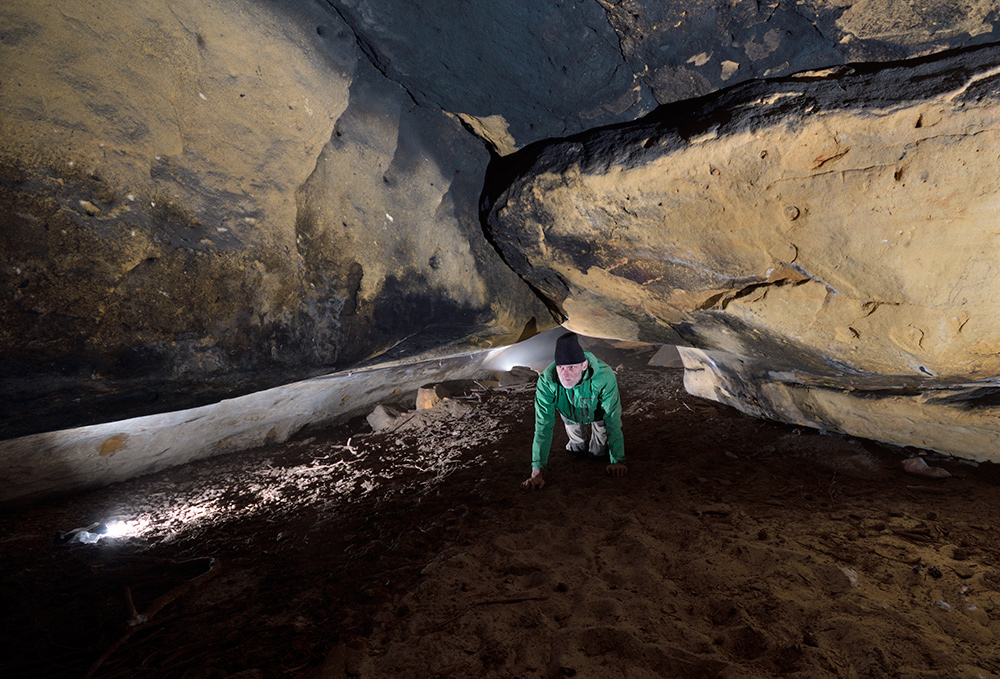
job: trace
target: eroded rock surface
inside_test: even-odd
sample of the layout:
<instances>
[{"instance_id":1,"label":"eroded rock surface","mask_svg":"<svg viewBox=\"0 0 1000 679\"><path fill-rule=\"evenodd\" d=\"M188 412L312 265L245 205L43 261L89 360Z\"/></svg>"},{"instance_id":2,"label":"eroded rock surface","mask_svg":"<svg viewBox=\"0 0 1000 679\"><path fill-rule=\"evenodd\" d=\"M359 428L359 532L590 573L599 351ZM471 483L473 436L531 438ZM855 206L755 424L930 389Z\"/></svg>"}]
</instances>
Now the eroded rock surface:
<instances>
[{"instance_id":1,"label":"eroded rock surface","mask_svg":"<svg viewBox=\"0 0 1000 679\"><path fill-rule=\"evenodd\" d=\"M543 328L550 322L545 308L501 261L479 231L477 204L490 152L507 156L531 144L605 125L631 123L661 104L674 104L743 82L860 62L902 60L996 40L998 17L992 2L974 0L949 8L928 0L846 0L764 4L685 0L514 0L502 3L413 2L400 0L242 0L221 5L157 1L123 9L119 2L8 2L0 8L0 285L0 437L192 406L371 360L403 358L513 341L528 323ZM772 259L805 265L758 233L749 286ZM930 310L915 315L915 331L900 330L899 342L931 346L935 318ZM965 129L947 106L926 112L923 131ZM752 107L761 116L804 115L798 102ZM862 156L860 132L851 155L828 157L826 167L883 160ZM815 215L804 205L783 205L796 229L814 221ZM815 282L797 289L815 303L830 283L817 268ZM901 168L911 190L925 167L939 171L927 158ZM878 119L882 98L856 98L854 109ZM873 318L908 313L883 294ZM919 77L910 84L911 95L886 95L892 102L924 95ZM922 365L930 372L943 365L938 347ZM850 326L869 345L875 335L860 321ZM694 169L698 152L722 148L707 143L683 160ZM945 144L919 135L895 144ZM754 159L746 168L725 167L731 176L756 172ZM714 284L695 281L693 300ZM839 282L837 292L857 297L850 283ZM723 284L719 304L740 288ZM704 101L661 113L697 111ZM800 275L777 270L774 281ZM812 158L843 150L820 148ZM817 357L801 350L803 366ZM788 183L783 196L799 198Z\"/></svg>"},{"instance_id":2,"label":"eroded rock surface","mask_svg":"<svg viewBox=\"0 0 1000 679\"><path fill-rule=\"evenodd\" d=\"M511 0L501 3L458 3L446 0L415 3L408 0L328 0L357 34L362 47L383 74L404 85L418 103L450 112L503 155L533 142L639 118L657 105L697 97L741 82L857 62L880 62L904 59L997 40L998 15L992 0L971 0L960 5L929 0L812 0L792 2L734 2L715 0Z\"/></svg>"},{"instance_id":3,"label":"eroded rock surface","mask_svg":"<svg viewBox=\"0 0 1000 679\"><path fill-rule=\"evenodd\" d=\"M403 89L378 74L358 48L354 34L328 6L302 2L265 3L249 0L212 6L194 2L148 3L126 10L114 2L7 3L1 8L0 201L5 214L0 236L0 398L4 403L0 425L5 436L185 407L354 365L409 340L394 357L511 342L534 316L544 325L548 313L484 240L475 210L488 153L452 116L415 106Z\"/></svg>"},{"instance_id":4,"label":"eroded rock surface","mask_svg":"<svg viewBox=\"0 0 1000 679\"><path fill-rule=\"evenodd\" d=\"M716 381L748 382L754 389L729 388L743 400L761 400L757 414L800 421L753 394L772 381L874 395L903 387L925 393L1000 375L1000 330L992 302L998 294L994 275L1000 193L995 170L1000 157L1000 48L990 47L898 67L815 74L739 86L696 102L665 107L642 121L534 147L495 166L485 204L490 232L508 262L567 316L569 326L584 334L688 345L729 356ZM836 407L828 406L823 422L838 429ZM952 407L950 423L960 427L962 408ZM993 432L1000 424L990 410Z\"/></svg>"},{"instance_id":5,"label":"eroded rock surface","mask_svg":"<svg viewBox=\"0 0 1000 679\"><path fill-rule=\"evenodd\" d=\"M722 2L714 0L692 0L685 2L662 2L655 0L600 0L622 41L622 53L660 104L694 97L748 80L784 76L806 70L860 62L883 62L906 59L997 40L997 9L991 0L978 0L962 3L943 3L932 0L800 0L796 2Z\"/></svg>"},{"instance_id":6,"label":"eroded rock surface","mask_svg":"<svg viewBox=\"0 0 1000 679\"><path fill-rule=\"evenodd\" d=\"M624 61L620 49L620 37L613 29L601 5L593 0L520 0L492 3L457 3L450 0L431 0L417 3L406 0L338 0L331 2L357 33L362 47L381 71L404 85L420 104L443 109L459 117L477 134L504 154L539 139L568 134L608 123L636 119L656 107L656 102L638 75Z\"/></svg>"}]
</instances>

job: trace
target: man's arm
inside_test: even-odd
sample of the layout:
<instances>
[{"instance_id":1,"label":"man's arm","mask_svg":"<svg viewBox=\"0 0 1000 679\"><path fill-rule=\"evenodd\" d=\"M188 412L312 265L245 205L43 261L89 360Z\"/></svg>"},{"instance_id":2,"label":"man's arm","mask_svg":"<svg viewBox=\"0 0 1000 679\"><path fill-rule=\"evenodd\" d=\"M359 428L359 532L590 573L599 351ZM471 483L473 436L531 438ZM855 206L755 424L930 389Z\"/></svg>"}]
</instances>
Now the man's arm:
<instances>
[{"instance_id":1,"label":"man's arm","mask_svg":"<svg viewBox=\"0 0 1000 679\"><path fill-rule=\"evenodd\" d=\"M608 379L601 392L601 407L604 417L604 422L608 437L610 464L614 465L625 464L625 456L624 439L622 430L621 413L622 409L616 377L610 368L606 368L608 372Z\"/></svg>"},{"instance_id":2,"label":"man's arm","mask_svg":"<svg viewBox=\"0 0 1000 679\"><path fill-rule=\"evenodd\" d=\"M553 433L553 427L555 419L555 398L556 392L555 385L548 380L544 376L540 376L536 384L535 401L535 427L532 448L532 469L543 469L547 466Z\"/></svg>"},{"instance_id":3,"label":"man's arm","mask_svg":"<svg viewBox=\"0 0 1000 679\"><path fill-rule=\"evenodd\" d=\"M547 464L552 438L552 433L555 417L555 386L541 375L536 383L535 402L535 430L532 448L532 472L530 477L520 485L527 490L542 489L545 484L542 474L542 470Z\"/></svg>"}]
</instances>

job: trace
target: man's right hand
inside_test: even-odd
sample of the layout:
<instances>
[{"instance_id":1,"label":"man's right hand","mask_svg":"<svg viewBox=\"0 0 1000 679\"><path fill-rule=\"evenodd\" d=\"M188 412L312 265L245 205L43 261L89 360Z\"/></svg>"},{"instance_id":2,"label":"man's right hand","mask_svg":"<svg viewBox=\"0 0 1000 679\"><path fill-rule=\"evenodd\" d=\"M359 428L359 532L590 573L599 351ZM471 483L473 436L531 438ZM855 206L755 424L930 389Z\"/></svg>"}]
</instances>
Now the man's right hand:
<instances>
[{"instance_id":1,"label":"man's right hand","mask_svg":"<svg viewBox=\"0 0 1000 679\"><path fill-rule=\"evenodd\" d=\"M531 475L528 479L521 483L521 487L526 490L542 489L545 483L545 482L542 476L542 470L537 468L533 468Z\"/></svg>"}]
</instances>

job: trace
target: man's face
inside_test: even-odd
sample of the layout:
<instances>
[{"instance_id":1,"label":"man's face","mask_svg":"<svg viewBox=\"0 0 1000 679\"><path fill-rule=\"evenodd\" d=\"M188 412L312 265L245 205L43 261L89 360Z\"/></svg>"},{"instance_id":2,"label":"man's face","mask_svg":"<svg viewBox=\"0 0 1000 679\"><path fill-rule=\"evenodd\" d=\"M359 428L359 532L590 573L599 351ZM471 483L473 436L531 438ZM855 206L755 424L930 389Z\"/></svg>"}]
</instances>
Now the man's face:
<instances>
[{"instance_id":1,"label":"man's face","mask_svg":"<svg viewBox=\"0 0 1000 679\"><path fill-rule=\"evenodd\" d=\"M556 367L559 380L563 387L568 389L576 386L581 380L584 373L588 366L588 361L585 360L584 362L575 364L557 365Z\"/></svg>"}]
</instances>

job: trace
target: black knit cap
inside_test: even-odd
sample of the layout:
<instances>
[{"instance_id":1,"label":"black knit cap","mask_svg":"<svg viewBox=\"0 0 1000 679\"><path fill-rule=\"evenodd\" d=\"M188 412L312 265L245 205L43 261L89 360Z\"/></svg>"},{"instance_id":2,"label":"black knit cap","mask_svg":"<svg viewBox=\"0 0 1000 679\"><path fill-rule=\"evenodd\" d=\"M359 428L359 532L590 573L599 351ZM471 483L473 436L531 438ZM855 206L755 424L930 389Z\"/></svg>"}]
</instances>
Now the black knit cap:
<instances>
[{"instance_id":1,"label":"black knit cap","mask_svg":"<svg viewBox=\"0 0 1000 679\"><path fill-rule=\"evenodd\" d=\"M586 358L580 345L576 334L570 332L564 334L557 339L555 350L555 363L559 365L577 364L585 362Z\"/></svg>"}]
</instances>

